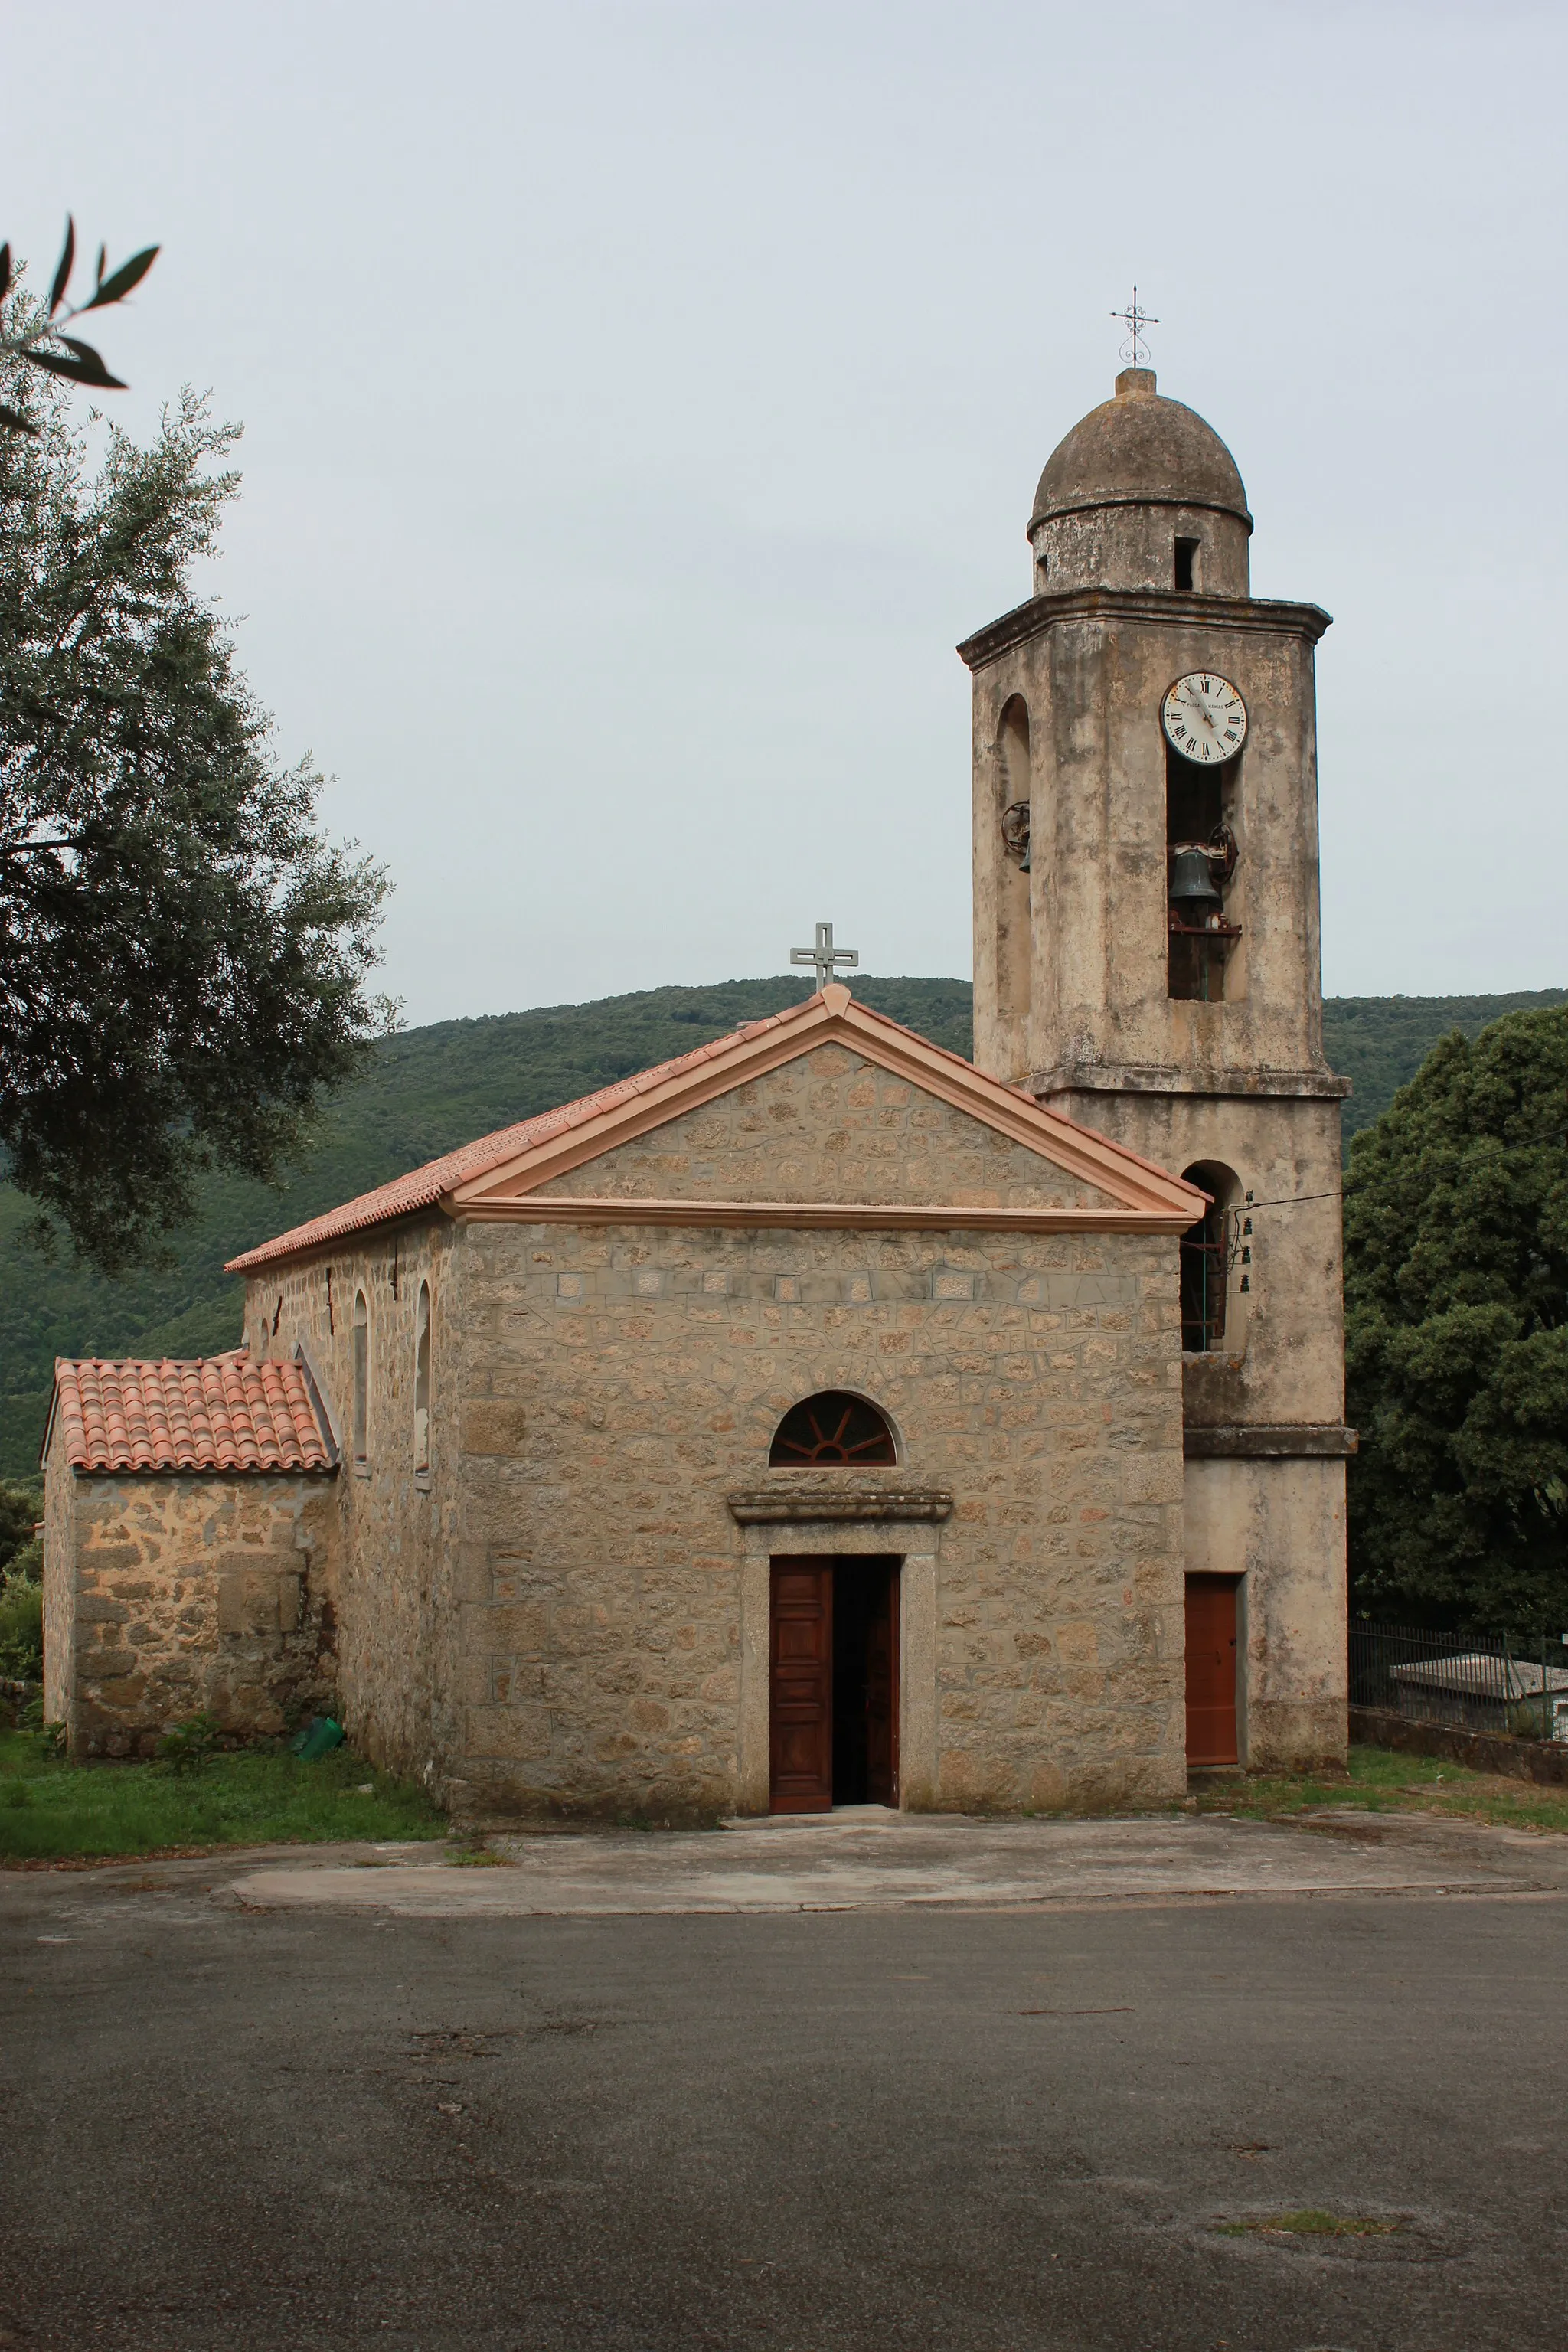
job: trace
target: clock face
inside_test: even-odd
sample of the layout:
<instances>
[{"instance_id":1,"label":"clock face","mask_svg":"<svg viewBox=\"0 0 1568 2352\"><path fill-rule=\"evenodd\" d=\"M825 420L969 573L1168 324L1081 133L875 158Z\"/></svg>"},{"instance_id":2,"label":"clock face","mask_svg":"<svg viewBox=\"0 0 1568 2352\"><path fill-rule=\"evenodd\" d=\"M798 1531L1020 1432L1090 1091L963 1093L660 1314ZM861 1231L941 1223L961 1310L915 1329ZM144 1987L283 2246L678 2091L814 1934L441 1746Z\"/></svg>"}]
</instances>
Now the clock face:
<instances>
[{"instance_id":1,"label":"clock face","mask_svg":"<svg viewBox=\"0 0 1568 2352\"><path fill-rule=\"evenodd\" d=\"M1179 678L1167 691L1162 706L1162 721L1167 738L1177 752L1199 764L1215 764L1229 759L1241 750L1247 730L1247 712L1237 688L1216 673L1196 672Z\"/></svg>"}]
</instances>

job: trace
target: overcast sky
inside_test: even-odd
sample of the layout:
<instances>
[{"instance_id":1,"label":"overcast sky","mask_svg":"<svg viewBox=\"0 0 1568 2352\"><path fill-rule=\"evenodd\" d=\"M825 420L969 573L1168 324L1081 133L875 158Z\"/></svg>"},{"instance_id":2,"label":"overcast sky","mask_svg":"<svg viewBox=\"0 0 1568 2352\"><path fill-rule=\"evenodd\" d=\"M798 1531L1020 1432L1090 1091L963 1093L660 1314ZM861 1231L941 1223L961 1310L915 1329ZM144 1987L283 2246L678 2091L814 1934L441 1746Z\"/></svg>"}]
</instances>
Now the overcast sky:
<instances>
[{"instance_id":1,"label":"overcast sky","mask_svg":"<svg viewBox=\"0 0 1568 2352\"><path fill-rule=\"evenodd\" d=\"M1564 199L1568 15L1561 6L1053 5L558 0L558 5L9 1L4 233L47 270L69 207L86 243L165 248L133 310L105 321L105 353L134 386L112 413L140 434L184 381L244 425L244 486L216 579L283 751L325 770L325 821L386 859L395 877L385 977L413 1022L781 970L820 915L879 972L969 973L969 680L953 644L1029 593L1026 522L1042 462L1076 419L1110 392L1121 331L1108 316L1139 280L1162 389L1198 407L1233 447L1255 511L1254 591L1321 602L1336 618L1319 655L1326 988L1332 993L1503 990L1563 982L1568 790L1564 741Z\"/></svg>"}]
</instances>

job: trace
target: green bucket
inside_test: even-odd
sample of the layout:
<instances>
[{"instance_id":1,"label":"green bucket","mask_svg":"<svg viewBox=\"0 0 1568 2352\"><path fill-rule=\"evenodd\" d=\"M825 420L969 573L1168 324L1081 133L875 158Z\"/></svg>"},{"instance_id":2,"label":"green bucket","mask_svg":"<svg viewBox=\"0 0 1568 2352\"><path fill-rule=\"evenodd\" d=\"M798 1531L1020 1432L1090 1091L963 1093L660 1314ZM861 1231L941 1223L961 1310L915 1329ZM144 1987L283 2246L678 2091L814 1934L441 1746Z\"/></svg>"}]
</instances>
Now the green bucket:
<instances>
[{"instance_id":1,"label":"green bucket","mask_svg":"<svg viewBox=\"0 0 1568 2352\"><path fill-rule=\"evenodd\" d=\"M292 1754L302 1761L315 1761L344 1742L345 1735L342 1726L329 1717L317 1717L296 1735L290 1745Z\"/></svg>"}]
</instances>

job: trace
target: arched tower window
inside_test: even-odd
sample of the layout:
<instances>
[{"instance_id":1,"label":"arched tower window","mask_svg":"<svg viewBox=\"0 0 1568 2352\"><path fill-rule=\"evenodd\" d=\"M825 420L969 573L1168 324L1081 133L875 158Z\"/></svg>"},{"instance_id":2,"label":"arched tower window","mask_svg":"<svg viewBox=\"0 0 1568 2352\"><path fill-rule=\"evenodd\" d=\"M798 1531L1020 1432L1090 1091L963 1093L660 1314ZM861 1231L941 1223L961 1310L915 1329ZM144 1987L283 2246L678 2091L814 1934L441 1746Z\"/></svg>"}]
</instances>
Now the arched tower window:
<instances>
[{"instance_id":1,"label":"arched tower window","mask_svg":"<svg viewBox=\"0 0 1568 2352\"><path fill-rule=\"evenodd\" d=\"M362 1289L356 1292L353 1318L353 1454L355 1468L365 1468L368 1463L369 1321L366 1295Z\"/></svg>"},{"instance_id":2,"label":"arched tower window","mask_svg":"<svg viewBox=\"0 0 1568 2352\"><path fill-rule=\"evenodd\" d=\"M996 905L997 1011L1001 1020L1026 1025L1029 1014L1032 954L1030 879L1032 862L1032 781L1029 714L1022 696L1013 696L1003 708L997 740L998 818L1003 853ZM1016 1040L1020 1050L1026 1050L1026 1037Z\"/></svg>"},{"instance_id":3,"label":"arched tower window","mask_svg":"<svg viewBox=\"0 0 1568 2352\"><path fill-rule=\"evenodd\" d=\"M1180 1276L1182 1344L1184 1352L1208 1352L1220 1349L1225 1341L1235 1219L1233 1212L1240 1186L1234 1171L1219 1163L1199 1162L1184 1171L1184 1180L1213 1196L1205 1214L1183 1235L1180 1244Z\"/></svg>"},{"instance_id":4,"label":"arched tower window","mask_svg":"<svg viewBox=\"0 0 1568 2352\"><path fill-rule=\"evenodd\" d=\"M416 1311L414 1440L416 1473L428 1472L430 1457L429 1430L430 1402L431 1297L427 1281L420 1282Z\"/></svg>"},{"instance_id":5,"label":"arched tower window","mask_svg":"<svg viewBox=\"0 0 1568 2352\"><path fill-rule=\"evenodd\" d=\"M861 1466L896 1464L897 1453L891 1429L881 1412L866 1400L847 1391L829 1391L809 1396L794 1406L777 1427L769 1454L770 1467Z\"/></svg>"}]
</instances>

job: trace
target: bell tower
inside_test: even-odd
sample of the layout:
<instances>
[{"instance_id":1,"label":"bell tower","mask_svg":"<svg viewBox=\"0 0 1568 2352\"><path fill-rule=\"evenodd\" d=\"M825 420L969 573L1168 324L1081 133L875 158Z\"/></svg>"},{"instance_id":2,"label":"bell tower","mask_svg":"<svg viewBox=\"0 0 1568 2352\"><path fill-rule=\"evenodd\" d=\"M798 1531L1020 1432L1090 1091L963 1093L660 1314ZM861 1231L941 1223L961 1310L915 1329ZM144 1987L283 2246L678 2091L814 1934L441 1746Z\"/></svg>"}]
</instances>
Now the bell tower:
<instances>
[{"instance_id":1,"label":"bell tower","mask_svg":"<svg viewBox=\"0 0 1568 2352\"><path fill-rule=\"evenodd\" d=\"M1190 1658L1194 1592L1236 1601L1239 1762L1286 1769L1344 1755L1344 1456L1340 1204L1340 1103L1350 1088L1322 1059L1314 655L1330 616L1314 604L1252 598L1247 557L1253 520L1231 452L1194 411L1159 394L1152 370L1134 365L1059 444L1042 473L1030 521L1032 594L959 647L973 678L974 1055L980 1066L1201 1185L1214 1206L1180 1244Z\"/></svg>"}]
</instances>

